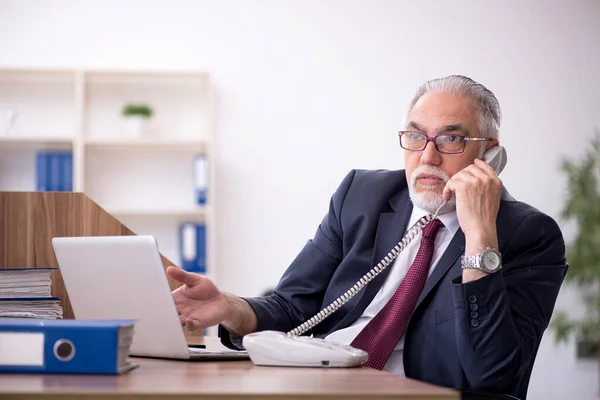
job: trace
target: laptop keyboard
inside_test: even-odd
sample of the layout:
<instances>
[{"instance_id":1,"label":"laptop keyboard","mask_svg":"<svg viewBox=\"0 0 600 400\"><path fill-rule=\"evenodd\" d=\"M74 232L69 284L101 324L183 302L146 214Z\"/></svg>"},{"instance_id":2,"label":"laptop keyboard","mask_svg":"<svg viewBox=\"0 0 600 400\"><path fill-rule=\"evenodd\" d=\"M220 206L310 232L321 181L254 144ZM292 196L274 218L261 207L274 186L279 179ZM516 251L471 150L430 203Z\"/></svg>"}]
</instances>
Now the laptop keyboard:
<instances>
[{"instance_id":1,"label":"laptop keyboard","mask_svg":"<svg viewBox=\"0 0 600 400\"><path fill-rule=\"evenodd\" d=\"M243 355L248 354L244 351L241 351L225 349L213 350L204 348L200 348L190 347L189 350L191 354L236 354Z\"/></svg>"},{"instance_id":2,"label":"laptop keyboard","mask_svg":"<svg viewBox=\"0 0 600 400\"><path fill-rule=\"evenodd\" d=\"M204 348L200 348L190 347L189 349L191 354L220 354L224 352L225 351L219 350L212 350Z\"/></svg>"}]
</instances>

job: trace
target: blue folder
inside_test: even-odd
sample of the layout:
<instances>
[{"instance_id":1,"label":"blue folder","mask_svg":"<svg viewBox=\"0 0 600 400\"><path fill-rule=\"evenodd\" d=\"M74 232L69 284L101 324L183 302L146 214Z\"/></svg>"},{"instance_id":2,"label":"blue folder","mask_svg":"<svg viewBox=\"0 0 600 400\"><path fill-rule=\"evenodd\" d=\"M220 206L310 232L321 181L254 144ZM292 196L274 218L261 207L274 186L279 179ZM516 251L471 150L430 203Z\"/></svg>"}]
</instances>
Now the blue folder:
<instances>
[{"instance_id":1,"label":"blue folder","mask_svg":"<svg viewBox=\"0 0 600 400\"><path fill-rule=\"evenodd\" d=\"M199 154L194 157L194 186L197 204L206 205L207 201L207 195L209 175L208 170L208 162L207 158L205 154Z\"/></svg>"},{"instance_id":2,"label":"blue folder","mask_svg":"<svg viewBox=\"0 0 600 400\"><path fill-rule=\"evenodd\" d=\"M64 184L63 191L73 191L73 154L69 152L62 155L62 163L63 167L62 169L62 173Z\"/></svg>"},{"instance_id":3,"label":"blue folder","mask_svg":"<svg viewBox=\"0 0 600 400\"><path fill-rule=\"evenodd\" d=\"M195 268L197 272L202 274L206 273L207 268L206 239L206 227L204 223L198 223L196 226L196 246L197 250L196 253Z\"/></svg>"},{"instance_id":4,"label":"blue folder","mask_svg":"<svg viewBox=\"0 0 600 400\"><path fill-rule=\"evenodd\" d=\"M133 335L134 320L47 320L23 318L0 318L0 372L37 373L105 374L115 375L127 372L139 366L127 358Z\"/></svg>"},{"instance_id":5,"label":"blue folder","mask_svg":"<svg viewBox=\"0 0 600 400\"><path fill-rule=\"evenodd\" d=\"M14 268L16 267L12 267L10 268L4 268L0 269L0 272L11 271L21 271L48 270L52 270L59 269L56 267L22 267Z\"/></svg>"},{"instance_id":6,"label":"blue folder","mask_svg":"<svg viewBox=\"0 0 600 400\"><path fill-rule=\"evenodd\" d=\"M201 274L205 274L207 270L206 251L206 225L202 222L181 222L179 230L179 246L182 268L187 271Z\"/></svg>"},{"instance_id":7,"label":"blue folder","mask_svg":"<svg viewBox=\"0 0 600 400\"><path fill-rule=\"evenodd\" d=\"M63 191L62 170L62 162L60 153L52 152L48 154L49 160L49 171L47 172L48 182L48 191L54 192L59 191Z\"/></svg>"},{"instance_id":8,"label":"blue folder","mask_svg":"<svg viewBox=\"0 0 600 400\"><path fill-rule=\"evenodd\" d=\"M38 152L36 156L36 191L49 191L49 179L48 172L50 168L50 155L46 152Z\"/></svg>"},{"instance_id":9,"label":"blue folder","mask_svg":"<svg viewBox=\"0 0 600 400\"><path fill-rule=\"evenodd\" d=\"M73 191L73 156L72 152L58 151L41 151L36 154L36 191Z\"/></svg>"},{"instance_id":10,"label":"blue folder","mask_svg":"<svg viewBox=\"0 0 600 400\"><path fill-rule=\"evenodd\" d=\"M53 296L47 297L49 296L37 296L31 297L0 297L0 302L45 302L56 301L61 300L61 298ZM0 323L0 329L2 326ZM0 320L1 323L2 321L3 320Z\"/></svg>"}]
</instances>

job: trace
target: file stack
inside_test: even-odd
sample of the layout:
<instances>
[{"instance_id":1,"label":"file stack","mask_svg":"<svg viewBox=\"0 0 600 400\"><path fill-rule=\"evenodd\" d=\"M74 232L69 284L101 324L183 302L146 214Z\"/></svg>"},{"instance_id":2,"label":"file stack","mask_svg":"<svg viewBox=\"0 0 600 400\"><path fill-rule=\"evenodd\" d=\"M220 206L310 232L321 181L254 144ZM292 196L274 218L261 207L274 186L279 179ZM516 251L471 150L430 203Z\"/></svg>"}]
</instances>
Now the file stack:
<instances>
[{"instance_id":1,"label":"file stack","mask_svg":"<svg viewBox=\"0 0 600 400\"><path fill-rule=\"evenodd\" d=\"M14 268L10 269L0 269L0 317L13 317L47 319L59 319L63 317L63 312L60 302L60 298L51 296L51 268Z\"/></svg>"}]
</instances>

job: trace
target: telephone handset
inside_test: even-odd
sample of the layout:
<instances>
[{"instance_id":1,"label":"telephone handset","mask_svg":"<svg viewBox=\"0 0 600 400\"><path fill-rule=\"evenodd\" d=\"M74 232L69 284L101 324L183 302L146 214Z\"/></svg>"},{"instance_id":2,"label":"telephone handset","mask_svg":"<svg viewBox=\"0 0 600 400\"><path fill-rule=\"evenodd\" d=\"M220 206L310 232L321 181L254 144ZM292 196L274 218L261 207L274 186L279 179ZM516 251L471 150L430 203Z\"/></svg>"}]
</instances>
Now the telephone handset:
<instances>
[{"instance_id":1,"label":"telephone handset","mask_svg":"<svg viewBox=\"0 0 600 400\"><path fill-rule=\"evenodd\" d=\"M497 175L500 175L506 165L507 161L507 154L505 148L502 146L495 146L486 151L483 157L483 161L492 167L495 171Z\"/></svg>"},{"instance_id":2,"label":"telephone handset","mask_svg":"<svg viewBox=\"0 0 600 400\"><path fill-rule=\"evenodd\" d=\"M429 222L437 218L438 214L446 202L444 202L433 215L426 215L417 221L383 259L342 295L314 316L294 329L286 333L273 331L264 331L252 333L244 336L242 340L244 346L253 362L257 365L290 366L321 367L353 367L362 365L368 360L368 354L362 350L312 337L300 336L311 329L345 304L368 284L373 279L389 266L398 255L423 229ZM507 162L506 150L501 146L494 146L484 154L483 160L495 170L497 174L501 173Z\"/></svg>"}]
</instances>

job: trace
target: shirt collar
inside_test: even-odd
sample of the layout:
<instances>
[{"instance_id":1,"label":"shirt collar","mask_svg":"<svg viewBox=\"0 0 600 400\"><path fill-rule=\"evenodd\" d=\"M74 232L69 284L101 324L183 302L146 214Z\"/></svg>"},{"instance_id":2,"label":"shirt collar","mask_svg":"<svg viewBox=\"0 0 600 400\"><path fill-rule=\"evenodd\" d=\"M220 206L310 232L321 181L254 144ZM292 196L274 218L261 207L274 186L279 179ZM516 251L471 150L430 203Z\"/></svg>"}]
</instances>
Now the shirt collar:
<instances>
[{"instance_id":1,"label":"shirt collar","mask_svg":"<svg viewBox=\"0 0 600 400\"><path fill-rule=\"evenodd\" d=\"M445 228L454 235L458 231L459 227L456 211L454 211L445 213L437 217L443 223ZM421 209L413 204L413 208L411 216L409 221L408 228L412 227L419 219L431 213Z\"/></svg>"}]
</instances>

